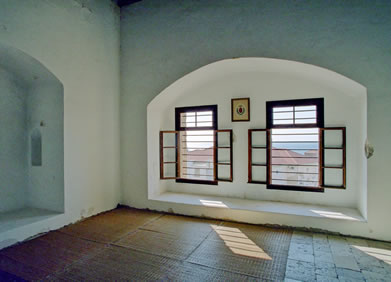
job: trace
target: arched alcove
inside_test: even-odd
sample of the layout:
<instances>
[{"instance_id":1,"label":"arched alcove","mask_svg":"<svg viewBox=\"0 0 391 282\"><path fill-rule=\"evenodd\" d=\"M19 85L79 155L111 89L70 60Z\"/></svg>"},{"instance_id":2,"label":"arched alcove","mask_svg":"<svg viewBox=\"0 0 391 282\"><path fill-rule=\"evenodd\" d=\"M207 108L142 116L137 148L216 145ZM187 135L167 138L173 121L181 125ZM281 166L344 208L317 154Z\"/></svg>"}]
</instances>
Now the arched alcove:
<instances>
[{"instance_id":1,"label":"arched alcove","mask_svg":"<svg viewBox=\"0 0 391 282\"><path fill-rule=\"evenodd\" d=\"M192 194L253 200L346 207L359 210L364 217L366 216L367 189L367 166L364 150L367 129L366 102L366 88L350 79L332 71L315 66L292 61L264 58L241 58L224 60L207 65L177 80L158 95L150 102L147 109L148 123L148 199L157 199L166 192L186 194ZM347 188L343 190L327 190L323 193L290 192L266 189L265 185L247 184L247 131L251 128L264 128L266 124L265 105L267 101L312 98L324 97L325 109L325 125L330 126L347 126ZM174 112L176 107L195 106L199 105L218 105L218 129L233 129L234 139L233 167L234 179L233 183L221 183L217 186L177 183L173 180L159 180L159 130L175 130ZM249 97L251 102L251 122L235 123L231 121L231 98Z\"/></svg>"},{"instance_id":2,"label":"arched alcove","mask_svg":"<svg viewBox=\"0 0 391 282\"><path fill-rule=\"evenodd\" d=\"M6 231L15 227L33 222L64 211L64 143L63 138L64 108L63 85L45 66L29 55L16 48L0 44L0 168L0 232Z\"/></svg>"}]
</instances>

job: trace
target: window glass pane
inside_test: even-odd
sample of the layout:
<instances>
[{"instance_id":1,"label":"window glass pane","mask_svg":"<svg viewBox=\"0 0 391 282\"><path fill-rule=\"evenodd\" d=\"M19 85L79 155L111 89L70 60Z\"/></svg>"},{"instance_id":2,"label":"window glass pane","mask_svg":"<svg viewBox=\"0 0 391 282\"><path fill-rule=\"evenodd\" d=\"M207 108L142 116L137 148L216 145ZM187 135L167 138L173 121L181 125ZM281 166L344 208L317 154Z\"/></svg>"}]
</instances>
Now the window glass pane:
<instances>
[{"instance_id":1,"label":"window glass pane","mask_svg":"<svg viewBox=\"0 0 391 282\"><path fill-rule=\"evenodd\" d=\"M314 111L316 110L316 106L296 106L295 109L295 111Z\"/></svg>"},{"instance_id":2,"label":"window glass pane","mask_svg":"<svg viewBox=\"0 0 391 282\"><path fill-rule=\"evenodd\" d=\"M197 122L212 122L212 115L197 115Z\"/></svg>"},{"instance_id":3,"label":"window glass pane","mask_svg":"<svg viewBox=\"0 0 391 282\"><path fill-rule=\"evenodd\" d=\"M199 111L201 112L197 112L197 116L199 117L206 116L212 117L213 112L211 111ZM210 119L211 121L211 118Z\"/></svg>"},{"instance_id":4,"label":"window glass pane","mask_svg":"<svg viewBox=\"0 0 391 282\"><path fill-rule=\"evenodd\" d=\"M343 171L339 169L327 169L327 167L324 171L324 176L325 186L331 185L332 186L343 186Z\"/></svg>"},{"instance_id":5,"label":"window glass pane","mask_svg":"<svg viewBox=\"0 0 391 282\"><path fill-rule=\"evenodd\" d=\"M265 166L252 166L252 180L255 181L259 181L266 182L267 178L267 167Z\"/></svg>"},{"instance_id":6,"label":"window glass pane","mask_svg":"<svg viewBox=\"0 0 391 282\"><path fill-rule=\"evenodd\" d=\"M304 111L300 112L295 112L295 118L307 118L316 119L316 111Z\"/></svg>"},{"instance_id":7,"label":"window glass pane","mask_svg":"<svg viewBox=\"0 0 391 282\"><path fill-rule=\"evenodd\" d=\"M316 124L316 119L295 119L295 123L298 124Z\"/></svg>"},{"instance_id":8,"label":"window glass pane","mask_svg":"<svg viewBox=\"0 0 391 282\"><path fill-rule=\"evenodd\" d=\"M293 112L282 112L280 113L273 113L273 118L274 120L281 119L293 119Z\"/></svg>"},{"instance_id":9,"label":"window glass pane","mask_svg":"<svg viewBox=\"0 0 391 282\"><path fill-rule=\"evenodd\" d=\"M181 127L212 127L213 125L213 112L211 111L201 111L199 112L189 112L181 113L180 116Z\"/></svg>"},{"instance_id":10,"label":"window glass pane","mask_svg":"<svg viewBox=\"0 0 391 282\"><path fill-rule=\"evenodd\" d=\"M271 136L271 165L272 175L271 184L280 185L319 187L319 132L318 128L307 128L305 129L295 128L293 129L272 129Z\"/></svg>"},{"instance_id":11,"label":"window glass pane","mask_svg":"<svg viewBox=\"0 0 391 282\"><path fill-rule=\"evenodd\" d=\"M325 130L327 131L323 131L324 141L324 146L327 147L338 148L342 148L343 144L343 134L341 130Z\"/></svg>"},{"instance_id":12,"label":"window glass pane","mask_svg":"<svg viewBox=\"0 0 391 282\"><path fill-rule=\"evenodd\" d=\"M201 131L195 130L197 131L181 131L180 134L181 145L180 154L180 177L184 179L203 180L207 180L211 181L214 180L214 151L213 147L214 141L214 134L213 130L205 130Z\"/></svg>"},{"instance_id":13,"label":"window glass pane","mask_svg":"<svg viewBox=\"0 0 391 282\"><path fill-rule=\"evenodd\" d=\"M204 111L202 112L197 112L196 115L197 115L196 122L196 126L199 127L209 127L213 126L212 120L213 121L212 111Z\"/></svg>"},{"instance_id":14,"label":"window glass pane","mask_svg":"<svg viewBox=\"0 0 391 282\"><path fill-rule=\"evenodd\" d=\"M196 123L195 125L196 116L195 118L195 112L187 112L185 113L181 113L181 127L195 127Z\"/></svg>"},{"instance_id":15,"label":"window glass pane","mask_svg":"<svg viewBox=\"0 0 391 282\"><path fill-rule=\"evenodd\" d=\"M274 107L273 110L273 112L280 112L293 111L293 107Z\"/></svg>"},{"instance_id":16,"label":"window glass pane","mask_svg":"<svg viewBox=\"0 0 391 282\"><path fill-rule=\"evenodd\" d=\"M293 119L291 120L273 120L273 124L278 125L287 124L285 125L292 124L293 124Z\"/></svg>"},{"instance_id":17,"label":"window glass pane","mask_svg":"<svg viewBox=\"0 0 391 282\"><path fill-rule=\"evenodd\" d=\"M316 134L317 136L319 129L317 128L297 128L283 129L279 129L277 128L272 130L273 135L290 135L294 134L298 135L303 134L308 135L312 134Z\"/></svg>"}]
</instances>

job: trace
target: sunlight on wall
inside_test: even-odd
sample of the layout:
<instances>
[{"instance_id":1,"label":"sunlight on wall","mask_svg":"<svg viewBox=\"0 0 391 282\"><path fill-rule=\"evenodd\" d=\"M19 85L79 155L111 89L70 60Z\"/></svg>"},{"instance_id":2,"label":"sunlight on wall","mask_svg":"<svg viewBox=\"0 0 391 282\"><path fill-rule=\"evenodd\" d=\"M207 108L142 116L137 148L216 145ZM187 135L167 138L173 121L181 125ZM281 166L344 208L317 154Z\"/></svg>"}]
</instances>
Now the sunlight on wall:
<instances>
[{"instance_id":1,"label":"sunlight on wall","mask_svg":"<svg viewBox=\"0 0 391 282\"><path fill-rule=\"evenodd\" d=\"M204 206L215 207L219 207L228 208L228 206L223 203L224 202L218 201L204 200L200 200L200 201Z\"/></svg>"},{"instance_id":2,"label":"sunlight on wall","mask_svg":"<svg viewBox=\"0 0 391 282\"><path fill-rule=\"evenodd\" d=\"M324 217L336 219L344 219L349 220L358 221L358 219L344 214L339 212L322 211L318 210L311 210L311 211Z\"/></svg>"},{"instance_id":3,"label":"sunlight on wall","mask_svg":"<svg viewBox=\"0 0 391 282\"><path fill-rule=\"evenodd\" d=\"M221 226L212 226L213 229L224 242L227 247L235 254L251 257L267 260L272 260L272 258L262 249L258 246L242 232L238 228L234 228Z\"/></svg>"}]
</instances>

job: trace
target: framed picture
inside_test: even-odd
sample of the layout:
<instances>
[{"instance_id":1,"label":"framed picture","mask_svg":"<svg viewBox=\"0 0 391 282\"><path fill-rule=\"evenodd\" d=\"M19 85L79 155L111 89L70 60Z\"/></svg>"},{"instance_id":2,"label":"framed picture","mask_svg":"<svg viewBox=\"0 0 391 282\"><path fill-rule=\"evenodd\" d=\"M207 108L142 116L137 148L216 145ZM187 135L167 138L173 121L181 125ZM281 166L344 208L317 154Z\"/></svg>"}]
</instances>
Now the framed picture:
<instances>
[{"instance_id":1,"label":"framed picture","mask_svg":"<svg viewBox=\"0 0 391 282\"><path fill-rule=\"evenodd\" d=\"M248 98L237 98L231 100L231 106L232 120L233 122L240 121L250 121L250 99Z\"/></svg>"}]
</instances>

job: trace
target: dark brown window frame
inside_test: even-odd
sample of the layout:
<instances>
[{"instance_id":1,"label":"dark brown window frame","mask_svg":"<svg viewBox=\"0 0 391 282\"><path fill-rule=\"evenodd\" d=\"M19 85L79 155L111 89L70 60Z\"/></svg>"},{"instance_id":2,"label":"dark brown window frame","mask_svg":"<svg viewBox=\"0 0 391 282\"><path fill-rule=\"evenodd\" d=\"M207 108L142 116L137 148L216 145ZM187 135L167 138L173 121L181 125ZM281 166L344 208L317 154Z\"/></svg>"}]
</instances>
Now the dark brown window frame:
<instances>
[{"instance_id":1,"label":"dark brown window frame","mask_svg":"<svg viewBox=\"0 0 391 282\"><path fill-rule=\"evenodd\" d=\"M321 128L320 131L321 141L322 139L321 148L321 158L320 165L321 163L322 176L321 180L322 184L322 187L326 188L337 189L346 189L346 127L328 127L326 128ZM342 147L329 147L324 145L324 131L342 131ZM338 186L325 184L325 172L324 174L325 169L333 169L342 170L342 185ZM329 165L325 163L325 154L326 150L338 150L342 151L342 166Z\"/></svg>"},{"instance_id":2,"label":"dark brown window frame","mask_svg":"<svg viewBox=\"0 0 391 282\"><path fill-rule=\"evenodd\" d=\"M320 184L321 182L321 187L329 189L346 189L346 127L326 127L324 128L320 128L319 131L321 143L320 144L320 153L321 174ZM248 132L248 183L253 184L261 184L268 185L270 177L266 171L266 175L265 179L259 180L254 179L252 171L253 167L265 167L267 171L268 165L270 162L267 156L264 163L253 163L252 150L266 150L266 155L269 150L270 146L270 129L263 128L265 129L249 129ZM333 146L326 146L324 142L324 131L340 131L342 135L342 142L341 146L337 147ZM342 170L342 185L331 185L325 183L325 175L324 171L327 169L331 169ZM342 152L342 164L341 166L326 164L325 160L326 150L337 150ZM252 142L252 138L253 132L265 132L266 144L261 146L257 145L253 146ZM283 189L289 191L291 190L285 189Z\"/></svg>"},{"instance_id":3,"label":"dark brown window frame","mask_svg":"<svg viewBox=\"0 0 391 282\"><path fill-rule=\"evenodd\" d=\"M272 171L271 156L270 133L271 129L276 128L319 128L319 140L320 145L319 149L319 172L320 184L322 184L323 176L323 162L322 164L323 156L323 149L321 148L321 144L323 144L322 135L320 133L320 129L324 127L324 98L311 98L309 99L281 100L282 101L270 101L266 102L266 111L267 133L267 148L268 146L267 155L267 189L291 191L314 192L324 192L324 187L320 185L315 187L307 186L299 186L275 184L271 184L271 175ZM294 107L296 106L316 106L316 123L304 124L279 124L277 125L273 124L273 108L278 107Z\"/></svg>"},{"instance_id":4,"label":"dark brown window frame","mask_svg":"<svg viewBox=\"0 0 391 282\"><path fill-rule=\"evenodd\" d=\"M268 129L277 128L309 128L313 127L324 128L324 98L311 98L309 99L298 99L292 100L270 101L266 102L266 120ZM294 107L297 106L317 106L317 114L316 118L317 120L316 124L311 123L311 124L286 124L273 125L273 108L278 107Z\"/></svg>"},{"instance_id":5,"label":"dark brown window frame","mask_svg":"<svg viewBox=\"0 0 391 282\"><path fill-rule=\"evenodd\" d=\"M175 128L179 135L181 131L188 131L211 130L217 130L217 105L205 105L201 106L179 107L175 108ZM185 127L181 127L181 114L188 112L203 112L203 111L207 112L208 111L212 111L212 126ZM210 185L217 185L218 183L216 175L216 169L215 164L214 167L213 172L215 180L199 180L183 178L179 178L178 169L177 174L176 182L181 183L205 184ZM214 150L214 164L217 162L217 150ZM176 151L177 159L179 158L178 154L178 150ZM175 145L178 147L178 144ZM181 164L176 164L179 165Z\"/></svg>"},{"instance_id":6,"label":"dark brown window frame","mask_svg":"<svg viewBox=\"0 0 391 282\"><path fill-rule=\"evenodd\" d=\"M217 130L217 105L208 105L204 106L199 106L183 107L179 107L175 108L175 129L176 131L201 130ZM180 117L181 113L192 112L206 112L208 111L212 111L212 126L208 126L186 127L182 127Z\"/></svg>"}]
</instances>

